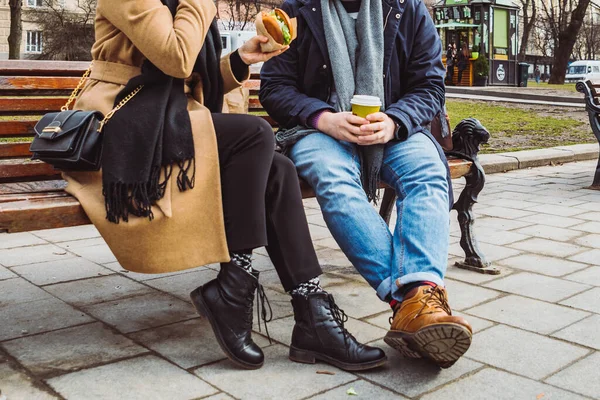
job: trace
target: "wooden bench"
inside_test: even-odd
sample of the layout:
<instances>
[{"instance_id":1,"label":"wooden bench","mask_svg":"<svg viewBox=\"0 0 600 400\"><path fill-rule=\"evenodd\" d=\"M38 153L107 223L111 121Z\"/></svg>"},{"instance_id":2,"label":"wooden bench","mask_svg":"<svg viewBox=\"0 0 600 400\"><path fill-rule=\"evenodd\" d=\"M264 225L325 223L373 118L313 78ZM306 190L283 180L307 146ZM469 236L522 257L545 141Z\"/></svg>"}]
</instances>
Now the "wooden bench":
<instances>
[{"instance_id":1,"label":"wooden bench","mask_svg":"<svg viewBox=\"0 0 600 400\"><path fill-rule=\"evenodd\" d=\"M81 225L90 223L77 199L64 192L65 182L60 178L60 173L47 164L30 160L29 143L33 134L33 128L39 117L45 113L59 110L87 67L89 63L73 62L21 61L0 61L0 232L16 232ZM488 131L463 127L453 131L454 151L447 153L452 178L466 178L466 185L455 204L461 229L461 245L467 257L456 266L484 273L498 274L498 270L490 267L479 250L472 231L473 217L471 209L484 185L485 175L477 160L478 145L487 140ZM252 79L244 84L250 91L249 111L260 116L276 128L276 123L264 113L257 96L260 83L258 74L253 74ZM396 196L393 190L382 185L384 192L379 213L389 223ZM315 197L314 192L305 182L301 182L303 198Z\"/></svg>"},{"instance_id":2,"label":"wooden bench","mask_svg":"<svg viewBox=\"0 0 600 400\"><path fill-rule=\"evenodd\" d=\"M600 145L600 84L593 84L590 80L583 82L583 81L576 83L576 90L584 94L586 101L586 109L588 113L590 124L593 132ZM588 189L600 190L600 155L599 158L592 184Z\"/></svg>"}]
</instances>

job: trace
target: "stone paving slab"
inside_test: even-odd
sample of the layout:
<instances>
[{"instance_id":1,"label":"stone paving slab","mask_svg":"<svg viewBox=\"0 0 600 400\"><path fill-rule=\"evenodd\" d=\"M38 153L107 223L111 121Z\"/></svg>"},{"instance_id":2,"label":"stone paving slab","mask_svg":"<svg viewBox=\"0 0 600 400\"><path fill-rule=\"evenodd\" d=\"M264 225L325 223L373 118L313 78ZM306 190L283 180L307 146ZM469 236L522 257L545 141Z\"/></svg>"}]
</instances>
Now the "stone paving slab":
<instances>
[{"instance_id":1,"label":"stone paving slab","mask_svg":"<svg viewBox=\"0 0 600 400\"><path fill-rule=\"evenodd\" d=\"M470 314L515 327L542 334L549 334L581 320L591 314L584 312L557 305L535 300L513 295L504 297L470 309L466 311Z\"/></svg>"},{"instance_id":2,"label":"stone paving slab","mask_svg":"<svg viewBox=\"0 0 600 400\"><path fill-rule=\"evenodd\" d=\"M598 339L598 335L600 331L600 315L595 314L564 329L553 334L552 336L571 342L592 348L596 350L600 350L600 342Z\"/></svg>"},{"instance_id":3,"label":"stone paving slab","mask_svg":"<svg viewBox=\"0 0 600 400\"><path fill-rule=\"evenodd\" d=\"M580 271L566 276L563 278L573 281L577 282L596 286L600 286L600 267L596 267L592 266L592 267Z\"/></svg>"},{"instance_id":4,"label":"stone paving slab","mask_svg":"<svg viewBox=\"0 0 600 400\"><path fill-rule=\"evenodd\" d=\"M582 400L586 398L549 385L491 368L486 368L469 377L460 380L432 393L423 396L420 400L455 400L468 398L470 400L523 400L540 399L557 400L561 399Z\"/></svg>"},{"instance_id":5,"label":"stone paving slab","mask_svg":"<svg viewBox=\"0 0 600 400\"><path fill-rule=\"evenodd\" d=\"M528 253L498 261L498 264L505 265L514 269L538 273L556 277L563 276L573 272L582 270L588 268L589 264L578 263L559 258Z\"/></svg>"},{"instance_id":6,"label":"stone paving slab","mask_svg":"<svg viewBox=\"0 0 600 400\"><path fill-rule=\"evenodd\" d=\"M393 400L405 400L407 398L391 391L363 380L359 380L346 384L310 398L316 400L346 400L354 398L361 399ZM354 395L349 393L356 393Z\"/></svg>"},{"instance_id":7,"label":"stone paving slab","mask_svg":"<svg viewBox=\"0 0 600 400\"><path fill-rule=\"evenodd\" d=\"M64 260L24 265L13 268L13 271L33 283L41 286L51 284L99 276L112 274L112 271L90 261L78 257Z\"/></svg>"},{"instance_id":8,"label":"stone paving slab","mask_svg":"<svg viewBox=\"0 0 600 400\"><path fill-rule=\"evenodd\" d=\"M66 398L78 400L113 399L143 400L156 399L192 399L206 396L218 392L215 388L191 374L163 360L153 356L144 356L73 373L51 379L47 382L59 393Z\"/></svg>"},{"instance_id":9,"label":"stone paving slab","mask_svg":"<svg viewBox=\"0 0 600 400\"><path fill-rule=\"evenodd\" d=\"M483 285L486 287L506 292L533 298L551 302L555 302L581 292L589 288L590 286L578 283L526 272L513 274L505 278L498 279Z\"/></svg>"},{"instance_id":10,"label":"stone paving slab","mask_svg":"<svg viewBox=\"0 0 600 400\"><path fill-rule=\"evenodd\" d=\"M572 297L568 299L561 302L561 304L580 309L589 311L600 314L600 288L597 287Z\"/></svg>"},{"instance_id":11,"label":"stone paving slab","mask_svg":"<svg viewBox=\"0 0 600 400\"><path fill-rule=\"evenodd\" d=\"M482 364L462 357L452 368L440 370L439 368L422 359L413 359L401 357L397 352L382 341L372 344L384 349L389 359L388 363L379 370L367 371L356 374L365 379L376 383L408 397L414 397L444 385L460 377L470 373L480 368Z\"/></svg>"},{"instance_id":12,"label":"stone paving slab","mask_svg":"<svg viewBox=\"0 0 600 400\"><path fill-rule=\"evenodd\" d=\"M288 349L281 345L274 345L264 350L265 356L265 364L260 370L244 370L237 368L232 368L232 363L228 360L197 369L193 372L199 377L217 387L227 387L227 392L240 400L248 399L279 399L285 393L286 400L302 399L325 391L347 383L357 379L354 375L324 364L307 364L293 363L288 360ZM316 373L323 370L335 373L333 375Z\"/></svg>"},{"instance_id":13,"label":"stone paving slab","mask_svg":"<svg viewBox=\"0 0 600 400\"><path fill-rule=\"evenodd\" d=\"M546 380L545 382L568 389L574 392L589 396L592 398L598 398L600 391L600 379L598 379L598 365L600 365L600 352L595 352L582 360L559 372Z\"/></svg>"},{"instance_id":14,"label":"stone paving slab","mask_svg":"<svg viewBox=\"0 0 600 400\"><path fill-rule=\"evenodd\" d=\"M113 275L84 279L76 281L45 286L44 290L64 301L68 303L79 307L89 305L117 300L122 298L138 296L155 292L151 287L144 285L120 275L115 274Z\"/></svg>"},{"instance_id":15,"label":"stone paving slab","mask_svg":"<svg viewBox=\"0 0 600 400\"><path fill-rule=\"evenodd\" d=\"M472 345L466 356L480 362L530 378L539 380L559 370L589 353L587 349L557 340L503 325L497 325L474 335Z\"/></svg>"},{"instance_id":16,"label":"stone paving slab","mask_svg":"<svg viewBox=\"0 0 600 400\"><path fill-rule=\"evenodd\" d=\"M3 346L7 352L30 371L38 376L57 375L108 362L144 353L146 349L137 345L122 335L118 334L99 323L93 323L84 325L27 337L4 342Z\"/></svg>"},{"instance_id":17,"label":"stone paving slab","mask_svg":"<svg viewBox=\"0 0 600 400\"><path fill-rule=\"evenodd\" d=\"M34 380L24 372L11 367L8 363L0 363L0 391L7 399L14 400L55 400L60 398L48 392L47 388L40 388L40 384Z\"/></svg>"},{"instance_id":18,"label":"stone paving slab","mask_svg":"<svg viewBox=\"0 0 600 400\"><path fill-rule=\"evenodd\" d=\"M174 297L158 292L83 307L84 310L100 320L114 327L120 331L126 333L132 332L193 318L197 316L195 309L189 302L184 302Z\"/></svg>"},{"instance_id":19,"label":"stone paving slab","mask_svg":"<svg viewBox=\"0 0 600 400\"><path fill-rule=\"evenodd\" d=\"M0 342L6 340L17 338L23 336L49 331L82 324L93 321L93 319L86 314L77 310L63 302L53 298L30 302L26 302L3 306L0 310Z\"/></svg>"}]
</instances>

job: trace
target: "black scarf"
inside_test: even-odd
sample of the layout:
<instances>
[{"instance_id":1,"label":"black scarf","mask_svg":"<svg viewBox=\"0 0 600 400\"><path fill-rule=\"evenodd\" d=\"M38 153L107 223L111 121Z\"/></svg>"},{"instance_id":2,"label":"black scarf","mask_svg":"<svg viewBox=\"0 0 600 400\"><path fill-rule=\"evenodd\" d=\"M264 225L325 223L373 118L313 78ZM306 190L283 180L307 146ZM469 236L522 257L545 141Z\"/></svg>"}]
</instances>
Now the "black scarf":
<instances>
[{"instance_id":1,"label":"black scarf","mask_svg":"<svg viewBox=\"0 0 600 400\"><path fill-rule=\"evenodd\" d=\"M163 197L174 166L179 168L177 183L180 191L193 189L195 178L195 151L191 124L187 107L187 97L184 92L184 80L166 75L146 59L140 75L131 79L115 99L115 106L141 84L142 89L110 119L104 128L102 164L103 168L103 192L108 221L118 224L121 219L127 222L129 215L153 219L152 205ZM193 69L201 77L205 104L212 112L221 112L223 98L223 83L219 66L221 43L216 20L211 25L203 47ZM174 16L178 5L178 0L163 0Z\"/></svg>"}]
</instances>

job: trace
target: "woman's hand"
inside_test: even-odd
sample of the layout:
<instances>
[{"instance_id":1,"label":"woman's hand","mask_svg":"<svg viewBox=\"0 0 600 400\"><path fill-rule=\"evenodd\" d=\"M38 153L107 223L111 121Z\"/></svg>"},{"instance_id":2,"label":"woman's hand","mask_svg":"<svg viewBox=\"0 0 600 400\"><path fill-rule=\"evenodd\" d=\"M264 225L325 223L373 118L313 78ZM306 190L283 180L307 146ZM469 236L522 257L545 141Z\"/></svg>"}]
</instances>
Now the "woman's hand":
<instances>
[{"instance_id":1,"label":"woman's hand","mask_svg":"<svg viewBox=\"0 0 600 400\"><path fill-rule=\"evenodd\" d=\"M279 55L289 48L289 45L282 49L267 53L262 52L261 47L261 43L267 43L269 39L264 36L259 35L250 39L243 44L238 50L239 55L243 62L247 65L256 64L254 63L264 62L270 59L275 56Z\"/></svg>"},{"instance_id":2,"label":"woman's hand","mask_svg":"<svg viewBox=\"0 0 600 400\"><path fill-rule=\"evenodd\" d=\"M378 111L377 113L371 114L366 117L369 123L360 126L360 132L358 135L358 139L357 143L361 145L385 144L394 139L394 134L396 127L395 122L386 114Z\"/></svg>"}]
</instances>

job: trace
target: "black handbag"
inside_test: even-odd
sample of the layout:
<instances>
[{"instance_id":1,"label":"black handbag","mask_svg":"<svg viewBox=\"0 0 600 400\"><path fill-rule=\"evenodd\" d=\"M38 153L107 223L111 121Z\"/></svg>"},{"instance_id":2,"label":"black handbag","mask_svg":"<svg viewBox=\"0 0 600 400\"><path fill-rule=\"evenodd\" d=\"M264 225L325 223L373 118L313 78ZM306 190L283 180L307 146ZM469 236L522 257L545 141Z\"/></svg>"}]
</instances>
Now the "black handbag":
<instances>
[{"instance_id":1,"label":"black handbag","mask_svg":"<svg viewBox=\"0 0 600 400\"><path fill-rule=\"evenodd\" d=\"M77 97L91 71L91 66L83 76L67 102L60 112L55 112L44 115L34 128L35 134L30 148L33 160L41 160L60 170L87 171L98 171L101 166L102 144L102 129L115 112L131 99L143 86L138 87L105 116L98 111L69 110L69 106Z\"/></svg>"}]
</instances>

